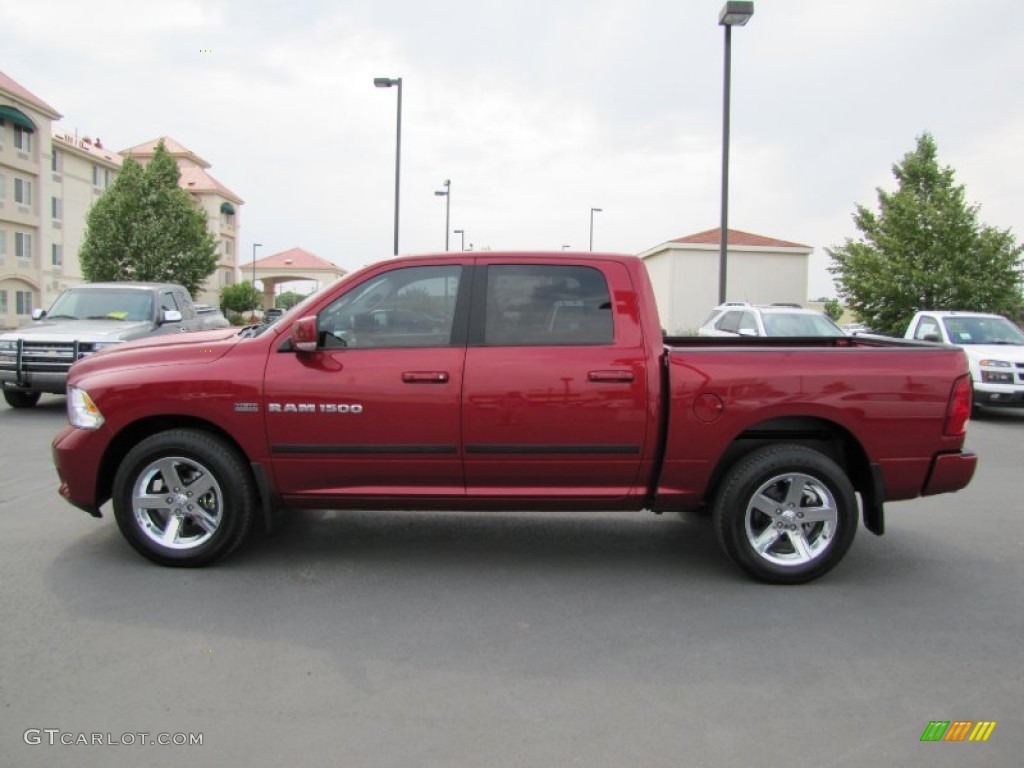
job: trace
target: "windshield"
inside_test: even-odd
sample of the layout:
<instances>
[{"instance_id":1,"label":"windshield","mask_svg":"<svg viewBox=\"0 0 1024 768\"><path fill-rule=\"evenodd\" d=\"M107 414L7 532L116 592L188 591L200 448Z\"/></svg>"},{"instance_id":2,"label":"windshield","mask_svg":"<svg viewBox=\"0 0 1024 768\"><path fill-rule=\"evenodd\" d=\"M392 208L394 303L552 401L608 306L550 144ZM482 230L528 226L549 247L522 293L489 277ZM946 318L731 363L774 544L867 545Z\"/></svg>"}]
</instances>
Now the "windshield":
<instances>
[{"instance_id":1,"label":"windshield","mask_svg":"<svg viewBox=\"0 0 1024 768\"><path fill-rule=\"evenodd\" d=\"M99 289L77 290L72 289L59 296L47 313L49 319L104 319L128 321L150 321L153 317L153 296L149 291L109 289Z\"/></svg>"},{"instance_id":2,"label":"windshield","mask_svg":"<svg viewBox=\"0 0 1024 768\"><path fill-rule=\"evenodd\" d=\"M767 336L814 337L838 337L846 335L842 330L824 315L807 312L803 313L763 312L762 318Z\"/></svg>"},{"instance_id":3,"label":"windshield","mask_svg":"<svg viewBox=\"0 0 1024 768\"><path fill-rule=\"evenodd\" d=\"M960 345L979 344L995 344L1024 345L1024 333L1008 320L1002 317L963 316L942 319L951 343Z\"/></svg>"}]
</instances>

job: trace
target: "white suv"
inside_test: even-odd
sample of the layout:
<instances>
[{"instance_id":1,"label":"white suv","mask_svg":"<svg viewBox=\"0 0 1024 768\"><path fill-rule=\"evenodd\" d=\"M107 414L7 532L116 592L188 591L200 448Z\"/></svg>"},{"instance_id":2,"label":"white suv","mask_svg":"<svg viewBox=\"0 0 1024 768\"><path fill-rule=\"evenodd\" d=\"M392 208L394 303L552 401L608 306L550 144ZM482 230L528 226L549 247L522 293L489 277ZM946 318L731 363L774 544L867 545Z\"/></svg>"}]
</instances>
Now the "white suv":
<instances>
[{"instance_id":1,"label":"white suv","mask_svg":"<svg viewBox=\"0 0 1024 768\"><path fill-rule=\"evenodd\" d=\"M846 335L837 325L821 312L804 308L794 304L776 304L765 306L757 306L744 302L727 302L716 307L698 330L698 335L722 337L735 336L802 337L841 337Z\"/></svg>"},{"instance_id":2,"label":"white suv","mask_svg":"<svg viewBox=\"0 0 1024 768\"><path fill-rule=\"evenodd\" d=\"M942 342L962 347L967 356L973 384L975 405L1008 406L1024 406L1024 332L1006 318L994 314L954 311L921 311L914 316L905 335L908 339Z\"/></svg>"}]
</instances>

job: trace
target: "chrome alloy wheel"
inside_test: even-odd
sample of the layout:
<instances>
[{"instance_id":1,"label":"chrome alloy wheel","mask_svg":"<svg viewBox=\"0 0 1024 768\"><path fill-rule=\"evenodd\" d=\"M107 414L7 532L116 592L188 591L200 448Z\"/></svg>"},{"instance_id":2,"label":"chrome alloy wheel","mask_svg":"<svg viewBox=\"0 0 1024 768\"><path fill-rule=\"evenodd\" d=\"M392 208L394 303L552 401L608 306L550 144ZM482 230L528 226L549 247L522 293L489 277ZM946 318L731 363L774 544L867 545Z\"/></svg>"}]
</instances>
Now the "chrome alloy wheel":
<instances>
[{"instance_id":1,"label":"chrome alloy wheel","mask_svg":"<svg viewBox=\"0 0 1024 768\"><path fill-rule=\"evenodd\" d=\"M773 477L762 484L752 496L744 515L744 525L748 543L756 554L766 561L779 566L802 566L814 561L823 555L832 543L836 530L838 518L837 502L828 488L818 479L807 474L788 472Z\"/></svg>"},{"instance_id":2,"label":"chrome alloy wheel","mask_svg":"<svg viewBox=\"0 0 1024 768\"><path fill-rule=\"evenodd\" d=\"M221 524L224 499L221 488L209 469L193 459L177 456L167 456L154 461L145 467L138 475L132 491L132 507L135 521L140 531L153 542L168 549L187 550L201 546L215 534Z\"/></svg>"}]
</instances>

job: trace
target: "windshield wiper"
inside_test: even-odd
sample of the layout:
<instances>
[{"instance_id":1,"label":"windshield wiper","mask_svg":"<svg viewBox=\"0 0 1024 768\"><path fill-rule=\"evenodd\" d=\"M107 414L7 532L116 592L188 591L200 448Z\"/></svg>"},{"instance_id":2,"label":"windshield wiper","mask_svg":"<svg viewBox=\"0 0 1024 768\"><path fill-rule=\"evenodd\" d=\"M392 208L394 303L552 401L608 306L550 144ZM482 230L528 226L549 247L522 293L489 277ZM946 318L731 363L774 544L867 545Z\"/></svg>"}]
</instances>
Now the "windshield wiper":
<instances>
[{"instance_id":1,"label":"windshield wiper","mask_svg":"<svg viewBox=\"0 0 1024 768\"><path fill-rule=\"evenodd\" d=\"M66 314L58 314L54 315L47 315L42 319L71 319L75 320L79 319L75 316Z\"/></svg>"}]
</instances>

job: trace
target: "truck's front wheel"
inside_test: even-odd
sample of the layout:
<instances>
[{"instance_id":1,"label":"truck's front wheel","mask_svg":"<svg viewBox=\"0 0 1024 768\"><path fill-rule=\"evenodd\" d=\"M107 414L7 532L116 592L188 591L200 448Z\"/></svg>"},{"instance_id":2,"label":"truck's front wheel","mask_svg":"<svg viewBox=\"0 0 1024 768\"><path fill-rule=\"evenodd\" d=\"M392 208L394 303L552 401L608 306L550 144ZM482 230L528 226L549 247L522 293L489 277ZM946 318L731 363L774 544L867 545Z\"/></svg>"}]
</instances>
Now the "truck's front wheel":
<instances>
[{"instance_id":1,"label":"truck's front wheel","mask_svg":"<svg viewBox=\"0 0 1024 768\"><path fill-rule=\"evenodd\" d=\"M13 408L30 408L35 406L40 399L41 393L37 392L4 388L3 393L4 398L8 405Z\"/></svg>"},{"instance_id":2,"label":"truck's front wheel","mask_svg":"<svg viewBox=\"0 0 1024 768\"><path fill-rule=\"evenodd\" d=\"M121 463L114 480L113 493L114 514L121 532L132 546L146 557L162 565L191 567L204 565L230 552L240 544L251 524L255 499L253 483L243 461L234 448L215 436L196 430L172 430L148 437L132 449Z\"/></svg>"},{"instance_id":3,"label":"truck's front wheel","mask_svg":"<svg viewBox=\"0 0 1024 768\"><path fill-rule=\"evenodd\" d=\"M714 524L722 548L739 566L756 578L766 582L792 584L810 581L826 573L840 561L850 547L856 533L858 510L854 489L843 470L831 459L817 450L798 445L786 444L757 449L740 460L724 477L714 504Z\"/></svg>"}]
</instances>

